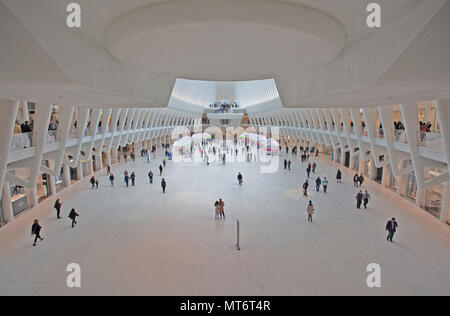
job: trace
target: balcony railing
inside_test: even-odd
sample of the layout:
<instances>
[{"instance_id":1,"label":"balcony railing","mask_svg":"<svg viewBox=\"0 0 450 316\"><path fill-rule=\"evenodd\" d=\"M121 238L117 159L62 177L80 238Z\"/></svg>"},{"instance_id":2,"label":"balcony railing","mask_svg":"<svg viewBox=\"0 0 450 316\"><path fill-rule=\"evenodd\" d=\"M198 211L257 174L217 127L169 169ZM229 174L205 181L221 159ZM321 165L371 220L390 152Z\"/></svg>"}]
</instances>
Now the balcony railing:
<instances>
[{"instance_id":1,"label":"balcony railing","mask_svg":"<svg viewBox=\"0 0 450 316\"><path fill-rule=\"evenodd\" d=\"M32 133L22 133L20 134L14 134L12 138L10 149L11 153L12 152L23 150L32 147Z\"/></svg>"},{"instance_id":2,"label":"balcony railing","mask_svg":"<svg viewBox=\"0 0 450 316\"><path fill-rule=\"evenodd\" d=\"M443 142L442 133L419 132L418 133L417 131L417 136L418 146L419 146L439 151L444 152L444 146Z\"/></svg>"}]
</instances>

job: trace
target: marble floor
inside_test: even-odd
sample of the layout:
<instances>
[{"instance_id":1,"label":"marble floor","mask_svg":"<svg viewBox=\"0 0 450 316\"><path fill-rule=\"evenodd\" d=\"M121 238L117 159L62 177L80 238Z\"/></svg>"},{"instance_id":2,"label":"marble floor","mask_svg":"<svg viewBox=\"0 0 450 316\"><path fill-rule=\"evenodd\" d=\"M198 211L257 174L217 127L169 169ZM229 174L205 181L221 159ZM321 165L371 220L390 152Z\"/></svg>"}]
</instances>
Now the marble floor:
<instances>
[{"instance_id":1,"label":"marble floor","mask_svg":"<svg viewBox=\"0 0 450 316\"><path fill-rule=\"evenodd\" d=\"M50 198L37 209L20 216L15 223L0 229L0 295L248 295L252 296L303 295L450 295L450 228L387 189L369 181L363 186L373 194L368 211L357 210L354 201L356 191L351 182L352 174L344 169L344 185L333 182L337 168L327 156L320 159L317 173L330 179L329 194L310 192L316 208L313 224L307 222L306 209L308 199L301 197L300 188L306 177L305 168L294 156L292 172L281 169L274 174L261 174L257 163L199 164L185 164L169 161L163 175L168 183L166 195L162 194L158 167L162 159L149 163L140 159L113 167L117 185L111 187L104 171L99 174L100 190L91 190L87 179L62 192L63 220L57 220L53 209L54 199ZM82 288L71 289L66 286L66 266L74 262L81 266ZM367 267L371 262L381 265L381 288L367 288ZM45 240L33 248L29 229L35 217L40 219ZM400 226L393 245L386 241L385 224L393 216L397 218ZM213 203L221 197L225 202L226 220L215 220ZM137 172L137 186L126 188L121 177L125 169ZM77 228L71 229L67 215L73 206L80 215ZM235 250L237 218L241 224L241 252ZM150 185L146 175L150 168L155 174L155 184ZM236 177L240 170L244 175L244 185L239 187Z\"/></svg>"}]
</instances>

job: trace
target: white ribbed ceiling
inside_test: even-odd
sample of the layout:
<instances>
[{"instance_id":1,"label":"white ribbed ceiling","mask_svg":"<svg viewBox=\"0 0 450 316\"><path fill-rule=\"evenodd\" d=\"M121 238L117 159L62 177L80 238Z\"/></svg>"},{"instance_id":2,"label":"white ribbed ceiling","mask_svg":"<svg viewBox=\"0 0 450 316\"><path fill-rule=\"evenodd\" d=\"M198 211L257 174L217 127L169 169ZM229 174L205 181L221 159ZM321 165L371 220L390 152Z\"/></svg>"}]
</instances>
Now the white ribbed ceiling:
<instances>
[{"instance_id":1,"label":"white ribbed ceiling","mask_svg":"<svg viewBox=\"0 0 450 316\"><path fill-rule=\"evenodd\" d=\"M210 105L217 101L228 100L233 100L237 102L241 108L264 107L264 110L280 108L282 106L275 82L273 79L251 81L227 82L201 81L193 80L177 79L172 94L169 104L170 107L182 110L189 110L198 112L202 111Z\"/></svg>"}]
</instances>

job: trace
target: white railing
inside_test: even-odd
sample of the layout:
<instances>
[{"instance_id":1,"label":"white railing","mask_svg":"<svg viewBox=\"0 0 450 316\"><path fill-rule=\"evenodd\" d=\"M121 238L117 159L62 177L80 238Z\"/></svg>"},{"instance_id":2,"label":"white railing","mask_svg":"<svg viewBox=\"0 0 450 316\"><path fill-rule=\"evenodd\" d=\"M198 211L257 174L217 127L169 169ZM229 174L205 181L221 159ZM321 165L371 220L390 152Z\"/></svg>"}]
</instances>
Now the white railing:
<instances>
[{"instance_id":1,"label":"white railing","mask_svg":"<svg viewBox=\"0 0 450 316\"><path fill-rule=\"evenodd\" d=\"M23 150L32 147L32 133L23 133L19 134L14 134L12 138L10 149L11 152Z\"/></svg>"}]
</instances>

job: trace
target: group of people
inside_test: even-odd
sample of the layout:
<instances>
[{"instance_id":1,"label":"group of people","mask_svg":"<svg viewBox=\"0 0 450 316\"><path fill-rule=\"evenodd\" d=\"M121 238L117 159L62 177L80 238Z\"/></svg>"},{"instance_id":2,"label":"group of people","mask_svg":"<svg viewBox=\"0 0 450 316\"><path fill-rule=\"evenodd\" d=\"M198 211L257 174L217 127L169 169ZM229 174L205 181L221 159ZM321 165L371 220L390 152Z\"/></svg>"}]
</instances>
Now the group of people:
<instances>
[{"instance_id":1,"label":"group of people","mask_svg":"<svg viewBox=\"0 0 450 316\"><path fill-rule=\"evenodd\" d=\"M90 178L91 188L92 189L98 189L99 183L98 179L94 179L96 178L93 176Z\"/></svg>"},{"instance_id":2,"label":"group of people","mask_svg":"<svg viewBox=\"0 0 450 316\"><path fill-rule=\"evenodd\" d=\"M355 187L361 187L365 180L364 176L363 175L363 174L358 175L358 173L356 173L353 178L353 182Z\"/></svg>"},{"instance_id":3,"label":"group of people","mask_svg":"<svg viewBox=\"0 0 450 316\"><path fill-rule=\"evenodd\" d=\"M217 200L214 205L215 209L215 218L218 219L220 218L225 219L225 214L224 209L225 205L224 201L220 198L218 202Z\"/></svg>"},{"instance_id":4,"label":"group of people","mask_svg":"<svg viewBox=\"0 0 450 316\"><path fill-rule=\"evenodd\" d=\"M44 239L41 235L42 227L40 224L38 219L35 219L32 225L31 230L31 236L34 236L33 248L37 245L37 240L43 241ZM80 216L75 209L73 207L69 213L68 217L71 221L71 225L73 229L77 223L77 217L79 217ZM60 199L57 199L55 202L54 207L56 211L57 215L57 219L62 219L61 216L62 203Z\"/></svg>"},{"instance_id":5,"label":"group of people","mask_svg":"<svg viewBox=\"0 0 450 316\"><path fill-rule=\"evenodd\" d=\"M136 176L135 172L132 172L130 176L127 170L126 172L125 170L124 175L124 180L127 187L129 187L129 183L131 179L131 182L132 186L135 186Z\"/></svg>"},{"instance_id":6,"label":"group of people","mask_svg":"<svg viewBox=\"0 0 450 316\"><path fill-rule=\"evenodd\" d=\"M365 209L367 210L367 206L371 198L371 197L368 191L366 190L363 194L363 191L359 191L356 196L357 206L358 209L361 209L361 204L363 204Z\"/></svg>"},{"instance_id":7,"label":"group of people","mask_svg":"<svg viewBox=\"0 0 450 316\"><path fill-rule=\"evenodd\" d=\"M21 124L16 120L13 133L16 134L27 133L31 133L33 130L33 126L32 122L28 121L25 121L25 122Z\"/></svg>"}]
</instances>

